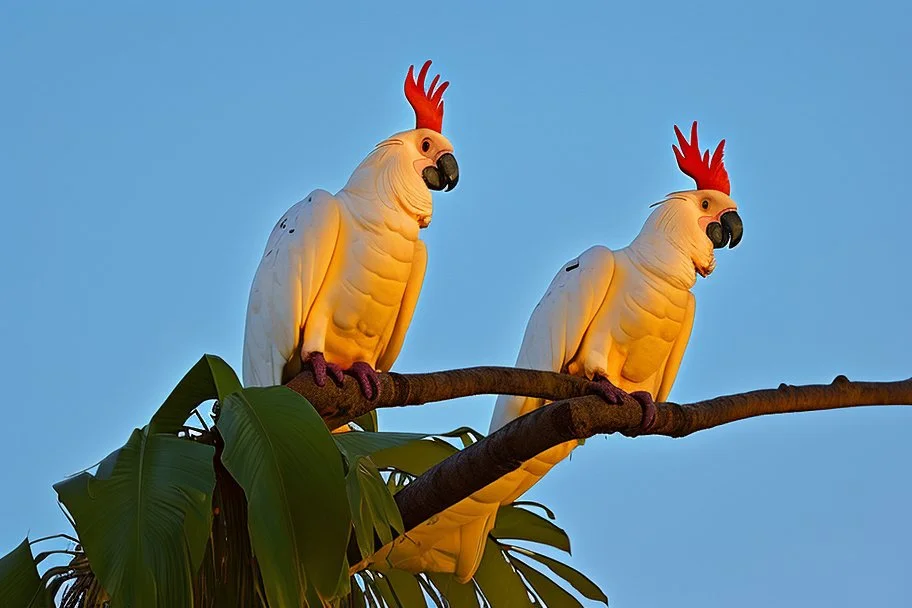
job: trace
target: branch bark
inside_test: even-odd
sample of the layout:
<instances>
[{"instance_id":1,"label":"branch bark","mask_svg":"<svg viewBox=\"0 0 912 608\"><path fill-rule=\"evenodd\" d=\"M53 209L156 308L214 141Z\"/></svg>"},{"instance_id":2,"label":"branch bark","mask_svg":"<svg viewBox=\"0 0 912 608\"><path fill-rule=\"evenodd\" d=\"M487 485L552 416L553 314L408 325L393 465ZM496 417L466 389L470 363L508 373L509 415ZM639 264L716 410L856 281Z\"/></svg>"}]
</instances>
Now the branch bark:
<instances>
[{"instance_id":1,"label":"branch bark","mask_svg":"<svg viewBox=\"0 0 912 608\"><path fill-rule=\"evenodd\" d=\"M628 397L619 405L609 405L596 396L584 396L555 402L519 418L483 439L434 466L394 496L407 531L517 468L524 462L552 447L568 441L588 438L598 434L620 433L633 436L641 423L642 409L638 402ZM912 378L895 382L853 382L839 375L830 385L782 386L776 388L719 397L689 404L659 403L656 424L649 434L673 437L683 437L699 431L757 416L878 405L912 405Z\"/></svg>"},{"instance_id":2,"label":"branch bark","mask_svg":"<svg viewBox=\"0 0 912 608\"><path fill-rule=\"evenodd\" d=\"M347 376L341 388L329 380L324 387L317 386L310 371L304 371L286 383L287 387L306 397L321 415L329 428L334 429L375 409L418 405L476 395L518 395L543 398L553 401L586 395L589 390L590 382L583 378L552 372L491 366L469 368L420 374L401 374L393 372L379 374L380 390L378 397L371 402L363 396L356 381Z\"/></svg>"},{"instance_id":3,"label":"branch bark","mask_svg":"<svg viewBox=\"0 0 912 608\"><path fill-rule=\"evenodd\" d=\"M395 495L407 531L521 466L524 462L559 444L603 434L635 435L641 423L642 409L638 402L627 396L620 405L611 405L589 392L591 383L585 379L564 374L503 367L475 367L464 369L421 374L380 373L380 395L371 402L362 396L356 382L348 377L340 388L330 382L323 388L316 386L309 371L299 374L286 385L309 399L331 428L336 428L374 409L415 405L481 394L508 394L542 398L554 402L514 421L433 467ZM844 376L837 376L831 384L795 386L783 384L776 388L729 395L688 404L658 403L656 423L649 434L676 437L757 416L878 405L912 405L912 378L894 382L851 382Z\"/></svg>"}]
</instances>

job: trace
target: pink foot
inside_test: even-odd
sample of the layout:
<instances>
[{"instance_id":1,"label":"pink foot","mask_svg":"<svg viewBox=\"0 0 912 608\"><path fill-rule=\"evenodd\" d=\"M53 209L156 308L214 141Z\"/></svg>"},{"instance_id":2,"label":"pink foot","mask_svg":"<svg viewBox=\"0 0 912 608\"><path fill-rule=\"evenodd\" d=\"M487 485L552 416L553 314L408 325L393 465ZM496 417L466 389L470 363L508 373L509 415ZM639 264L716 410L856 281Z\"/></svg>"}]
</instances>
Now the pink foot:
<instances>
[{"instance_id":1,"label":"pink foot","mask_svg":"<svg viewBox=\"0 0 912 608\"><path fill-rule=\"evenodd\" d=\"M651 431L655 423L657 415L657 408L653 398L648 391L636 391L628 394L629 396L638 402L642 409L642 415L639 433L644 434ZM601 397L610 404L620 404L627 393L613 384L608 379L601 376L596 376L590 386L590 392Z\"/></svg>"},{"instance_id":2,"label":"pink foot","mask_svg":"<svg viewBox=\"0 0 912 608\"><path fill-rule=\"evenodd\" d=\"M364 395L368 400L373 400L379 395L380 389L380 385L378 373L366 362L360 361L354 363L346 372L357 380Z\"/></svg>"},{"instance_id":3,"label":"pink foot","mask_svg":"<svg viewBox=\"0 0 912 608\"><path fill-rule=\"evenodd\" d=\"M599 396L610 404L616 405L621 403L623 398L626 394L626 392L617 387L606 378L602 376L597 375L591 383L590 388L591 393Z\"/></svg>"},{"instance_id":4,"label":"pink foot","mask_svg":"<svg viewBox=\"0 0 912 608\"><path fill-rule=\"evenodd\" d=\"M629 395L636 400L641 405L642 411L642 419L640 427L640 433L643 434L649 433L653 428L655 424L657 416L657 407L651 394L647 391L635 391Z\"/></svg>"},{"instance_id":5,"label":"pink foot","mask_svg":"<svg viewBox=\"0 0 912 608\"><path fill-rule=\"evenodd\" d=\"M318 387L324 387L327 377L331 376L336 384L341 387L344 379L344 373L341 367L336 364L327 362L323 354L319 352L315 352L310 354L306 362L311 366L314 376L314 380Z\"/></svg>"}]
</instances>

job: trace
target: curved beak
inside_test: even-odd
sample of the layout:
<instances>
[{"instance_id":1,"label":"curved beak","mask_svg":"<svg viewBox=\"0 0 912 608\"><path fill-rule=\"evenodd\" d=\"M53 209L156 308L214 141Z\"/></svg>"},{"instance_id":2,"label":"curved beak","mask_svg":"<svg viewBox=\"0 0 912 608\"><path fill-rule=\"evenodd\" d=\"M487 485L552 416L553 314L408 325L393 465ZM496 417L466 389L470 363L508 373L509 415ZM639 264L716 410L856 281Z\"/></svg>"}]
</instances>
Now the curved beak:
<instances>
[{"instance_id":1,"label":"curved beak","mask_svg":"<svg viewBox=\"0 0 912 608\"><path fill-rule=\"evenodd\" d=\"M725 213L721 216L720 221L723 228L730 236L729 248L733 248L739 244L743 236L743 225L742 220L737 212L733 210Z\"/></svg>"},{"instance_id":2,"label":"curved beak","mask_svg":"<svg viewBox=\"0 0 912 608\"><path fill-rule=\"evenodd\" d=\"M435 166L428 166L422 171L422 176L428 188L437 191L443 190L448 191L455 188L459 180L459 171L458 164L452 153L445 153L438 158Z\"/></svg>"},{"instance_id":3,"label":"curved beak","mask_svg":"<svg viewBox=\"0 0 912 608\"><path fill-rule=\"evenodd\" d=\"M711 241L715 249L721 248L727 245L732 249L739 244L743 236L743 223L737 211L732 210L723 213L718 222L712 222L706 226L706 234Z\"/></svg>"}]
</instances>

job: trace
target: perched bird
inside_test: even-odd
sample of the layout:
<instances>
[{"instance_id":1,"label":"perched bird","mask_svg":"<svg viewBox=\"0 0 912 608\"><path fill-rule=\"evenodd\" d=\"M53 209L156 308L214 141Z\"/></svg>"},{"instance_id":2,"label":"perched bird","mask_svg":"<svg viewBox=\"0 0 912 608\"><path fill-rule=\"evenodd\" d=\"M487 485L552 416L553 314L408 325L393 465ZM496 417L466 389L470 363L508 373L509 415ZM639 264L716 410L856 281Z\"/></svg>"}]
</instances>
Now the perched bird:
<instances>
[{"instance_id":1,"label":"perched bird","mask_svg":"<svg viewBox=\"0 0 912 608\"><path fill-rule=\"evenodd\" d=\"M432 221L432 192L456 188L460 173L450 141L441 134L444 106L442 97L449 84L436 75L425 91L425 82L431 61L424 63L415 80L414 66L410 67L404 85L405 95L416 115L416 128L398 133L379 143L354 171L345 186L335 194L317 189L285 212L270 234L250 291L243 348L243 376L246 386L280 385L307 367L312 371L317 386L324 386L328 376L341 385L345 373L356 378L365 397L375 399L379 388L376 372L389 370L399 354L421 290L427 263L426 247L418 233Z\"/></svg>"},{"instance_id":2,"label":"perched bird","mask_svg":"<svg viewBox=\"0 0 912 608\"><path fill-rule=\"evenodd\" d=\"M568 373L594 380L593 389L614 404L625 390L643 406L642 428L648 431L655 418L655 400L664 401L671 390L691 333L696 305L691 291L698 274L706 278L715 268L714 248L734 247L742 240L743 228L736 204L730 197L730 183L723 161L724 139L710 158L708 149L701 157L694 121L689 142L675 125L679 147L672 146L680 169L696 181L697 190L670 193L650 215L641 231L629 246L615 251L596 245L561 267L530 317L515 367ZM414 571L453 572L462 583L471 579L480 562L488 533L493 528L498 507L515 501L579 444L575 441L554 447L409 532L406 538L386 547L377 556L393 567ZM503 396L497 400L490 428L492 433L516 418L544 405L543 399Z\"/></svg>"},{"instance_id":3,"label":"perched bird","mask_svg":"<svg viewBox=\"0 0 912 608\"><path fill-rule=\"evenodd\" d=\"M617 402L618 387L640 401L644 409L643 427L647 430L655 420L654 400L666 400L676 376L692 329L696 301L691 291L698 274L706 278L715 268L714 248L737 246L744 232L736 203L730 197L730 182L722 159L725 141L721 141L710 159L708 150L700 157L696 122L692 123L690 143L675 125L674 129L680 146L672 146L680 169L695 180L698 190L674 192L658 203L637 237L629 246L615 251L596 245L564 265L531 315L515 367L563 372L596 380L608 401ZM515 418L540 406L543 400L504 396L497 400L489 432L493 432Z\"/></svg>"}]
</instances>

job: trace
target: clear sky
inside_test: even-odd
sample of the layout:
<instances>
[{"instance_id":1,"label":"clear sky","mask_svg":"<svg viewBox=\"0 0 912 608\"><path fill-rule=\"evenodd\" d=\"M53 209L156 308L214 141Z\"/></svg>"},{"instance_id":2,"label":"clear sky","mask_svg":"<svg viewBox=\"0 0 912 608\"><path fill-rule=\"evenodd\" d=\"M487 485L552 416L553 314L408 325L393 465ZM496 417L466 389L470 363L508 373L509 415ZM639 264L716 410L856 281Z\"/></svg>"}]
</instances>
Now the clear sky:
<instances>
[{"instance_id":1,"label":"clear sky","mask_svg":"<svg viewBox=\"0 0 912 608\"><path fill-rule=\"evenodd\" d=\"M24 537L67 531L50 485L104 457L144 423L184 372L205 352L217 354L239 369L247 292L267 235L285 209L318 186L335 192L376 142L415 123L401 90L407 66L430 58L449 81L443 131L455 145L462 178L456 191L436 195L433 224L424 233L430 256L428 275L397 371L513 363L528 315L560 265L594 243L620 248L636 235L654 202L670 191L693 187L674 163L672 125L699 119L704 146L727 137L727 164L746 229L741 246L719 252L717 271L696 286L697 322L671 398L684 401L787 383L829 382L837 374L870 381L911 376L909 153L912 62L909 3L775 2L719 2L473 5L464 2L239 8L131 7L118 3L3 4L0 15L0 305L2 408L0 431L0 554ZM617 606L912 606L911 408L867 408L750 420L685 438L593 438L529 494L553 507L574 543L572 563L593 577ZM481 398L381 413L386 430L445 431L464 424L486 431L494 398Z\"/></svg>"}]
</instances>

